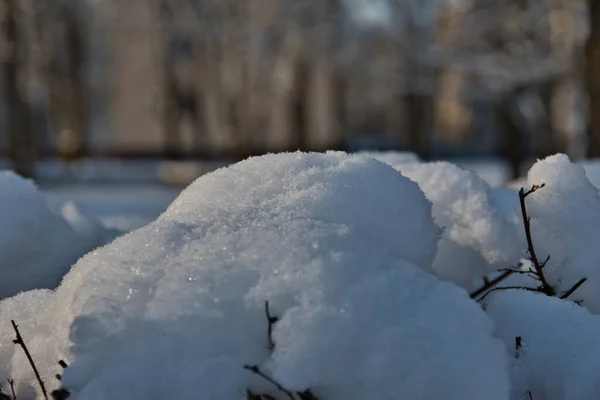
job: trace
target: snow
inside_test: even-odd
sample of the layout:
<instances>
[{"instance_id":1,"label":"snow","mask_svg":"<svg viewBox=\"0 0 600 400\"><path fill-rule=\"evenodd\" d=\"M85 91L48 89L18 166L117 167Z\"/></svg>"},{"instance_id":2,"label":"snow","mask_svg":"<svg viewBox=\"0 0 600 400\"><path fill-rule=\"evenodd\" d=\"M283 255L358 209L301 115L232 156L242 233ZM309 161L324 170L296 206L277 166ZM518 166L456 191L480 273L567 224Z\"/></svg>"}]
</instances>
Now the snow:
<instances>
[{"instance_id":1,"label":"snow","mask_svg":"<svg viewBox=\"0 0 600 400\"><path fill-rule=\"evenodd\" d=\"M550 261L544 269L549 282L561 293L566 291L582 278L587 277L588 281L581 286L574 295L574 300L583 300L583 305L594 313L600 313L600 252L600 237L597 233L600 222L600 196L597 188L590 183L582 166L572 163L566 155L559 154L537 162L530 170L528 176L528 186L545 183L545 187L527 197L527 208L531 221L531 228L534 245L539 259L543 260L550 254Z\"/></svg>"},{"instance_id":2,"label":"snow","mask_svg":"<svg viewBox=\"0 0 600 400\"><path fill-rule=\"evenodd\" d=\"M61 216L67 221L78 237L79 242L85 243L85 248L91 249L105 245L121 234L121 230L106 228L100 221L93 219L83 214L77 205L73 202L65 202L61 208Z\"/></svg>"},{"instance_id":3,"label":"snow","mask_svg":"<svg viewBox=\"0 0 600 400\"><path fill-rule=\"evenodd\" d=\"M531 391L531 398L549 400L597 400L600 390L600 317L591 314L588 310L573 303L544 295L520 290L512 290L494 293L487 308L488 313L496 323L496 335L505 341L512 362L511 371L512 399L528 399L527 392ZM518 335L523 346L517 351L515 339Z\"/></svg>"},{"instance_id":4,"label":"snow","mask_svg":"<svg viewBox=\"0 0 600 400\"><path fill-rule=\"evenodd\" d=\"M456 283L468 289L473 289L474 285L480 283L480 278L501 268L505 268L517 262L523 253L523 246L517 233L518 227L513 218L510 218L504 204L511 201L504 199L507 194L500 191L493 193L488 185L473 172L465 170L446 162L397 165L396 169L409 178L417 182L433 206L433 214L435 221L444 231L438 246L438 251L433 266L436 274L442 279Z\"/></svg>"},{"instance_id":5,"label":"snow","mask_svg":"<svg viewBox=\"0 0 600 400\"><path fill-rule=\"evenodd\" d=\"M55 288L79 257L101 243L95 238L80 239L77 234L65 219L51 211L44 196L31 181L26 180L11 172L0 172L0 211L2 215L2 224L0 224L0 271L2 278L0 282L0 299L15 295L19 292L37 288Z\"/></svg>"},{"instance_id":6,"label":"snow","mask_svg":"<svg viewBox=\"0 0 600 400\"><path fill-rule=\"evenodd\" d=\"M52 209L59 213L65 203L74 203L81 214L90 219L99 221L106 228L123 232L132 231L148 224L156 219L180 193L182 189L156 184L139 183L134 184L114 183L103 182L103 183L86 182L76 184L43 186L42 189Z\"/></svg>"},{"instance_id":7,"label":"snow","mask_svg":"<svg viewBox=\"0 0 600 400\"><path fill-rule=\"evenodd\" d=\"M63 381L77 399L223 399L244 398L246 389L276 395L274 387L241 367L246 364L254 364L292 390L312 389L319 397L332 400L372 398L471 399L509 400L509 363L504 344L493 336L493 322L463 290L430 274L440 233L431 216L431 206L417 185L381 162L365 157L332 152L325 154L290 153L255 157L203 176L182 193L156 221L82 257L55 292L28 292L0 303L0 373L13 377L25 390L34 384L29 370L22 362L22 356L7 339L12 335L8 319L18 318L23 333L43 368L43 377L51 386L54 362L64 357L70 364ZM264 304L269 301L271 313L281 318L273 327L274 351L269 351Z\"/></svg>"}]
</instances>

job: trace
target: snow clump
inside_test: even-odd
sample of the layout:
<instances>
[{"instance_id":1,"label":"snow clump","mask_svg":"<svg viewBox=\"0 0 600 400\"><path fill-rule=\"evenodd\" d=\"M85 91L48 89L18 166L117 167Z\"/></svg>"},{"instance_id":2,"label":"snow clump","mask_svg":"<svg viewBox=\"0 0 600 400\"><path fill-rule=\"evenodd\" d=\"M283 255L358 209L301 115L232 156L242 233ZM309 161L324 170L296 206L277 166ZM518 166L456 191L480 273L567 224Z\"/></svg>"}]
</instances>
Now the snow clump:
<instances>
[{"instance_id":1,"label":"snow clump","mask_svg":"<svg viewBox=\"0 0 600 400\"><path fill-rule=\"evenodd\" d=\"M323 399L404 398L474 400L509 400L508 361L503 343L492 336L493 322L459 287L438 280L429 273L440 233L431 216L431 207L417 185L383 163L364 157L332 152L325 154L290 153L255 157L203 176L182 193L157 221L83 257L67 276L52 298L27 303L27 296L0 305L0 317L5 318L20 307L38 307L41 301L50 305L46 312L39 311L24 323L34 350L45 363L65 357L72 365L66 371L63 382L77 399L139 399L175 397L179 399L229 399L245 397L246 390L279 396L271 384L241 368L246 364L253 364L291 390L310 389ZM17 381L32 382L30 371L18 362L12 343L0 342L0 365ZM281 318L273 327L274 350L269 349L264 302L268 301L271 313ZM0 321L0 338L7 328L5 320Z\"/></svg>"},{"instance_id":2,"label":"snow clump","mask_svg":"<svg viewBox=\"0 0 600 400\"><path fill-rule=\"evenodd\" d=\"M417 183L433 206L433 216L436 222L444 231L438 246L438 251L433 265L436 275L444 280L453 282L470 290L481 282L481 278L501 268L507 268L512 264L516 264L523 253L523 246L517 233L518 227L514 219L498 208L496 199L488 184L474 173L447 162L398 165L396 169Z\"/></svg>"},{"instance_id":3,"label":"snow clump","mask_svg":"<svg viewBox=\"0 0 600 400\"><path fill-rule=\"evenodd\" d=\"M12 172L0 172L0 212L2 216L0 227L0 299L15 295L20 292L38 288L55 288L79 257L92 248L81 240L64 218L51 211L44 196L31 181L22 178Z\"/></svg>"}]
</instances>

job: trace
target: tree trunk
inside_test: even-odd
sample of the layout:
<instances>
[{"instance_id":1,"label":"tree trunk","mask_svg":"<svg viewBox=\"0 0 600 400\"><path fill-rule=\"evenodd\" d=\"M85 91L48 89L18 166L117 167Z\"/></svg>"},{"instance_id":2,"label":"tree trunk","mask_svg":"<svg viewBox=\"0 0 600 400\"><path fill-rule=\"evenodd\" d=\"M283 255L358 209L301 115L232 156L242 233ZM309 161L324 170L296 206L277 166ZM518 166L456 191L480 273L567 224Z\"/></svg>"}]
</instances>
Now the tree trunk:
<instances>
[{"instance_id":1,"label":"tree trunk","mask_svg":"<svg viewBox=\"0 0 600 400\"><path fill-rule=\"evenodd\" d=\"M535 147L533 150L533 154L536 159L541 159L559 152L566 152L566 147L558 136L558 132L554 124L554 116L553 103L557 85L556 80L549 80L540 85L539 93L544 109L544 117L540 124L536 128L537 132L535 132L536 136Z\"/></svg>"},{"instance_id":2,"label":"tree trunk","mask_svg":"<svg viewBox=\"0 0 600 400\"><path fill-rule=\"evenodd\" d=\"M405 95L406 119L406 125L409 150L415 153L423 159L427 159L429 148L429 138L433 125L433 97L421 94L409 93Z\"/></svg>"},{"instance_id":3,"label":"tree trunk","mask_svg":"<svg viewBox=\"0 0 600 400\"><path fill-rule=\"evenodd\" d=\"M5 96L7 111L6 129L8 134L8 153L13 169L19 174L26 177L32 177L34 173L35 151L35 143L32 130L29 105L23 97L19 72L22 71L23 65L20 52L22 44L17 23L17 7L16 0L2 0L2 5L5 12L4 29L4 36L10 50L4 62Z\"/></svg>"},{"instance_id":4,"label":"tree trunk","mask_svg":"<svg viewBox=\"0 0 600 400\"><path fill-rule=\"evenodd\" d=\"M86 48L83 30L79 19L74 10L70 9L66 15L66 38L68 54L70 89L70 119L69 127L73 133L73 146L68 157L72 159L80 158L84 150L87 124L86 118L87 114L86 106L87 99L85 73L85 56Z\"/></svg>"},{"instance_id":5,"label":"tree trunk","mask_svg":"<svg viewBox=\"0 0 600 400\"><path fill-rule=\"evenodd\" d=\"M588 117L588 126L587 130L588 138L588 146L587 153L588 157L593 158L600 157L600 2L596 0L588 0L588 6L590 22L590 33L586 45L586 64L585 73L587 89L589 98Z\"/></svg>"},{"instance_id":6,"label":"tree trunk","mask_svg":"<svg viewBox=\"0 0 600 400\"><path fill-rule=\"evenodd\" d=\"M306 103L308 99L308 93L307 93L309 78L309 67L306 62L300 61L296 66L294 84L294 92L291 101L291 125L292 139L291 144L294 148L289 150L294 150L299 149L305 151L307 150L307 129L309 125L307 120L308 114L308 108Z\"/></svg>"},{"instance_id":7,"label":"tree trunk","mask_svg":"<svg viewBox=\"0 0 600 400\"><path fill-rule=\"evenodd\" d=\"M521 168L525 152L525 134L516 119L514 112L515 103L518 99L518 90L502 96L496 105L496 115L500 130L499 134L503 139L501 154L508 162L511 170L511 177L513 180L519 178L521 174Z\"/></svg>"}]
</instances>

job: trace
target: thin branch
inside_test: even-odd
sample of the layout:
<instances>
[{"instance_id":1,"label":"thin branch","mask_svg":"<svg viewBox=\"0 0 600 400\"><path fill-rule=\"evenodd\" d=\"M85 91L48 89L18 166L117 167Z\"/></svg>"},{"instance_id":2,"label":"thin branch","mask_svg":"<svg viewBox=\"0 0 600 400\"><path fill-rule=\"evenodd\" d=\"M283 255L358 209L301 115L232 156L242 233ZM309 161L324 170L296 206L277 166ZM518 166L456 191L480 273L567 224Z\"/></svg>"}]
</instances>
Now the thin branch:
<instances>
[{"instance_id":1,"label":"thin branch","mask_svg":"<svg viewBox=\"0 0 600 400\"><path fill-rule=\"evenodd\" d=\"M536 272L532 270L525 270L527 271L516 269L508 268L504 268L499 270L501 272L505 272L509 271L516 274L526 275L532 279L540 281L540 280L537 276Z\"/></svg>"},{"instance_id":2,"label":"thin branch","mask_svg":"<svg viewBox=\"0 0 600 400\"><path fill-rule=\"evenodd\" d=\"M67 368L68 368L68 364L63 360L59 360L58 363L63 369L63 370ZM55 377L58 381L62 381L62 374L58 373L56 375L55 373Z\"/></svg>"},{"instance_id":3,"label":"thin branch","mask_svg":"<svg viewBox=\"0 0 600 400\"><path fill-rule=\"evenodd\" d=\"M268 323L268 335L269 349L272 350L275 348L275 344L272 337L273 327L273 325L279 321L279 318L270 314L269 301L265 301L265 313Z\"/></svg>"},{"instance_id":4,"label":"thin branch","mask_svg":"<svg viewBox=\"0 0 600 400\"><path fill-rule=\"evenodd\" d=\"M522 337L520 336L516 336L515 339L515 358L519 358L520 354L520 350L522 346Z\"/></svg>"},{"instance_id":5,"label":"thin branch","mask_svg":"<svg viewBox=\"0 0 600 400\"><path fill-rule=\"evenodd\" d=\"M297 392L297 394L300 398L300 400L319 400L317 396L309 389L306 390L302 392Z\"/></svg>"},{"instance_id":6,"label":"thin branch","mask_svg":"<svg viewBox=\"0 0 600 400\"><path fill-rule=\"evenodd\" d=\"M58 389L53 391L51 394L53 400L66 400L70 397L70 393L67 389L61 388L63 389Z\"/></svg>"},{"instance_id":7,"label":"thin branch","mask_svg":"<svg viewBox=\"0 0 600 400\"><path fill-rule=\"evenodd\" d=\"M14 387L14 379L7 379L11 392L12 398L13 400L17 400L17 398Z\"/></svg>"},{"instance_id":8,"label":"thin branch","mask_svg":"<svg viewBox=\"0 0 600 400\"><path fill-rule=\"evenodd\" d=\"M40 387L42 391L43 396L45 400L48 400L48 396L43 380L42 380L37 368L29 351L18 329L18 327L14 320L11 320L12 325L16 335L16 339L12 343L20 345L24 352L32 368Z\"/></svg>"},{"instance_id":9,"label":"thin branch","mask_svg":"<svg viewBox=\"0 0 600 400\"><path fill-rule=\"evenodd\" d=\"M523 188L520 190L524 192L522 197L526 198L526 197L540 189L545 187L545 183L543 183L539 185L533 185L529 191L525 192Z\"/></svg>"},{"instance_id":10,"label":"thin branch","mask_svg":"<svg viewBox=\"0 0 600 400\"><path fill-rule=\"evenodd\" d=\"M472 299L476 298L483 293L492 288L510 276L510 275L514 272L509 270L504 272L504 273L497 277L492 280L485 280L484 278L484 285L479 288L470 294L470 296Z\"/></svg>"},{"instance_id":11,"label":"thin branch","mask_svg":"<svg viewBox=\"0 0 600 400\"><path fill-rule=\"evenodd\" d=\"M529 190L526 193L523 187L519 192L520 205L523 219L523 223L525 231L527 242L529 255L534 267L536 275L537 275L541 283L541 289L540 291L550 296L554 296L556 293L554 289L547 281L542 270L548 261L549 257L542 263L540 263L534 248L531 231L530 219L527 212L525 201L526 197L545 186L545 184L535 185Z\"/></svg>"},{"instance_id":12,"label":"thin branch","mask_svg":"<svg viewBox=\"0 0 600 400\"><path fill-rule=\"evenodd\" d=\"M572 295L581 285L587 281L587 278L582 278L574 285L568 290L559 298L564 299L566 299Z\"/></svg>"},{"instance_id":13,"label":"thin branch","mask_svg":"<svg viewBox=\"0 0 600 400\"><path fill-rule=\"evenodd\" d=\"M510 289L519 290L523 290L535 292L542 292L541 287L537 288L532 288L520 286L506 286L508 287L504 287L494 288L485 293L482 297L476 301L480 302L485 299L488 295L496 291L507 290L512 290Z\"/></svg>"},{"instance_id":14,"label":"thin branch","mask_svg":"<svg viewBox=\"0 0 600 400\"><path fill-rule=\"evenodd\" d=\"M260 377L264 379L276 387L279 391L283 393L292 400L296 400L292 392L288 390L284 387L278 382L271 377L267 375L263 372L260 369L257 365L244 365L244 369L245 369Z\"/></svg>"}]
</instances>

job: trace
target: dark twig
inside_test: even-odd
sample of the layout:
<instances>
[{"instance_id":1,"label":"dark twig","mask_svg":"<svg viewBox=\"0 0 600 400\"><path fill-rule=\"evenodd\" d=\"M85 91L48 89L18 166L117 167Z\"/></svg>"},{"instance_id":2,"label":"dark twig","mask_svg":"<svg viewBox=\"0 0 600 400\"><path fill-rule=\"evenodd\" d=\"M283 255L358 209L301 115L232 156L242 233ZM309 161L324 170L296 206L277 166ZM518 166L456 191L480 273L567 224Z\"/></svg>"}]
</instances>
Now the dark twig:
<instances>
[{"instance_id":1,"label":"dark twig","mask_svg":"<svg viewBox=\"0 0 600 400\"><path fill-rule=\"evenodd\" d=\"M63 370L67 368L68 368L68 364L63 360L59 360L58 363L63 369ZM55 377L58 381L62 381L62 374L58 373L56 375L55 373Z\"/></svg>"},{"instance_id":2,"label":"dark twig","mask_svg":"<svg viewBox=\"0 0 600 400\"><path fill-rule=\"evenodd\" d=\"M533 397L531 391L529 391L527 392L529 399L529 400L533 400Z\"/></svg>"},{"instance_id":3,"label":"dark twig","mask_svg":"<svg viewBox=\"0 0 600 400\"><path fill-rule=\"evenodd\" d=\"M520 350L522 346L522 337L520 336L516 336L515 339L515 358L519 358L520 354Z\"/></svg>"},{"instance_id":4,"label":"dark twig","mask_svg":"<svg viewBox=\"0 0 600 400\"><path fill-rule=\"evenodd\" d=\"M539 288L532 288L520 286L506 286L508 287L504 287L494 288L485 293L482 297L476 301L480 302L485 299L488 295L496 291L507 290L523 290L535 292L539 292L542 290L538 287Z\"/></svg>"},{"instance_id":5,"label":"dark twig","mask_svg":"<svg viewBox=\"0 0 600 400\"><path fill-rule=\"evenodd\" d=\"M581 285L587 281L587 278L582 278L574 285L568 290L559 298L564 299L566 299L572 295Z\"/></svg>"},{"instance_id":6,"label":"dark twig","mask_svg":"<svg viewBox=\"0 0 600 400\"><path fill-rule=\"evenodd\" d=\"M498 270L501 272L506 272L510 271L512 273L517 274L526 275L531 278L539 281L539 279L537 276L535 271L531 270L523 270L508 268Z\"/></svg>"},{"instance_id":7,"label":"dark twig","mask_svg":"<svg viewBox=\"0 0 600 400\"><path fill-rule=\"evenodd\" d=\"M275 348L275 344L272 337L273 327L273 325L279 321L279 318L270 314L269 301L265 301L265 313L268 323L268 335L269 349L272 350Z\"/></svg>"},{"instance_id":8,"label":"dark twig","mask_svg":"<svg viewBox=\"0 0 600 400\"><path fill-rule=\"evenodd\" d=\"M276 400L275 398L269 395L265 394L256 394L250 391L251 390L246 390L246 400Z\"/></svg>"},{"instance_id":9,"label":"dark twig","mask_svg":"<svg viewBox=\"0 0 600 400\"><path fill-rule=\"evenodd\" d=\"M16 339L12 343L20 345L24 352L31 366L42 391L43 396L45 400L48 400L48 396L43 380L42 380L37 368L29 351L18 329L18 327L14 320L11 320L12 325L16 335Z\"/></svg>"},{"instance_id":10,"label":"dark twig","mask_svg":"<svg viewBox=\"0 0 600 400\"><path fill-rule=\"evenodd\" d=\"M499 276L497 277L492 280L484 280L484 285L479 288L470 294L470 296L472 299L476 298L482 294L495 286L510 276L513 272L514 271L509 270L504 272Z\"/></svg>"},{"instance_id":11,"label":"dark twig","mask_svg":"<svg viewBox=\"0 0 600 400\"><path fill-rule=\"evenodd\" d=\"M13 400L17 400L17 398L14 387L14 379L7 379L11 392L12 398Z\"/></svg>"},{"instance_id":12,"label":"dark twig","mask_svg":"<svg viewBox=\"0 0 600 400\"><path fill-rule=\"evenodd\" d=\"M296 400L292 392L288 390L284 387L278 382L260 370L260 368L256 365L244 365L244 369L245 369L260 377L264 379L276 387L279 391L283 393L292 400Z\"/></svg>"},{"instance_id":13,"label":"dark twig","mask_svg":"<svg viewBox=\"0 0 600 400\"><path fill-rule=\"evenodd\" d=\"M51 394L53 400L67 400L70 396L70 392L66 389L62 388L64 389L58 389L53 391Z\"/></svg>"},{"instance_id":14,"label":"dark twig","mask_svg":"<svg viewBox=\"0 0 600 400\"><path fill-rule=\"evenodd\" d=\"M543 269L549 259L549 257L542 263L540 263L534 248L531 231L530 219L527 212L525 200L527 196L544 187L546 184L534 185L530 190L526 191L522 187L519 192L520 205L523 219L523 223L528 246L528 250L535 272L541 283L540 291L550 296L555 296L556 294L555 290L548 282L544 276Z\"/></svg>"},{"instance_id":15,"label":"dark twig","mask_svg":"<svg viewBox=\"0 0 600 400\"><path fill-rule=\"evenodd\" d=\"M297 392L297 393L301 400L319 400L310 389L308 389L302 392Z\"/></svg>"}]
</instances>

